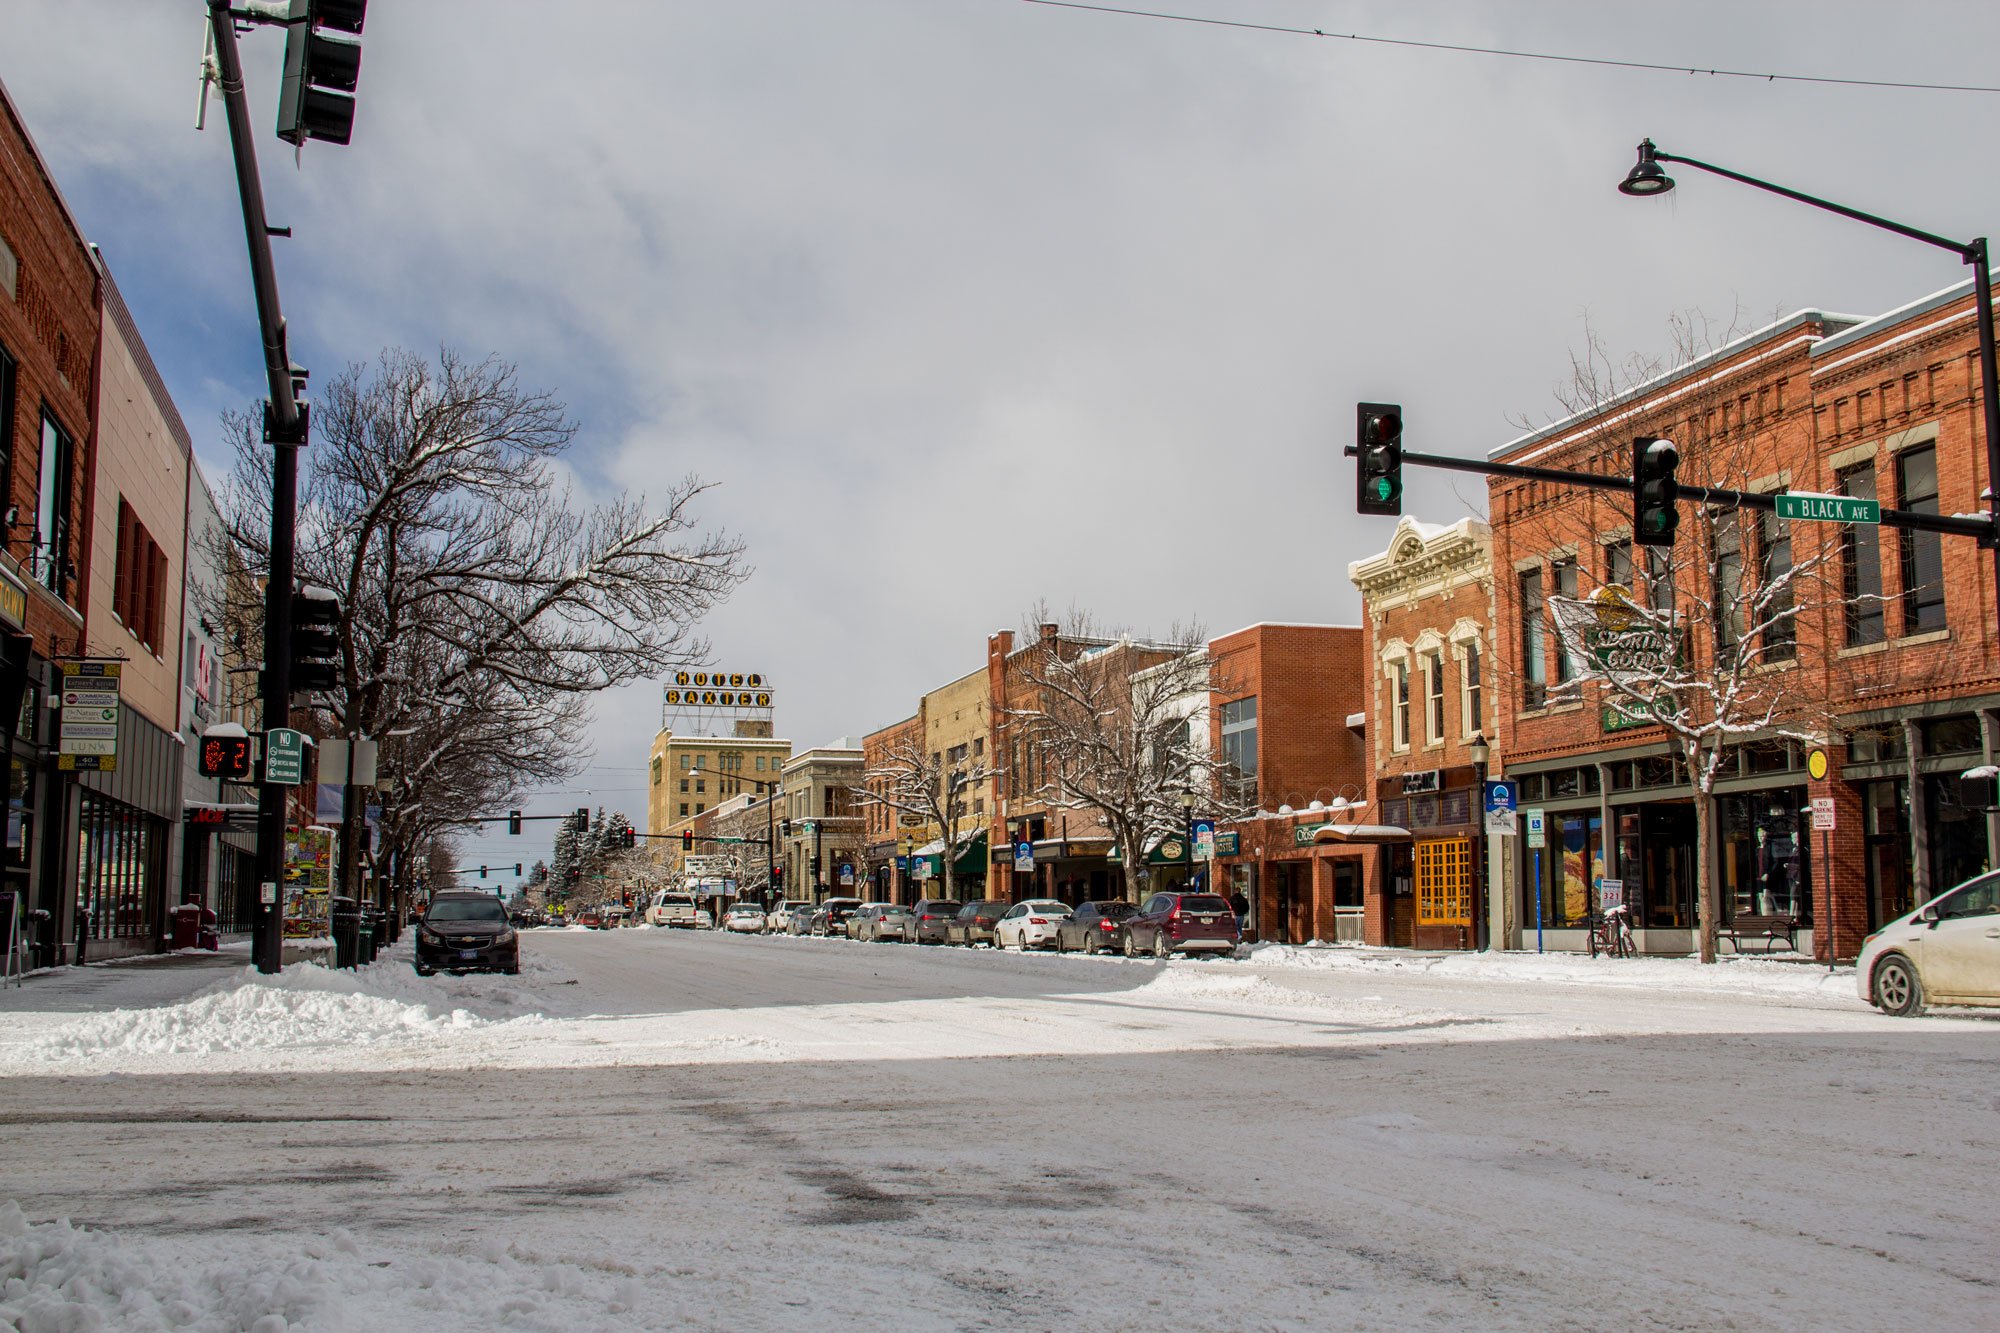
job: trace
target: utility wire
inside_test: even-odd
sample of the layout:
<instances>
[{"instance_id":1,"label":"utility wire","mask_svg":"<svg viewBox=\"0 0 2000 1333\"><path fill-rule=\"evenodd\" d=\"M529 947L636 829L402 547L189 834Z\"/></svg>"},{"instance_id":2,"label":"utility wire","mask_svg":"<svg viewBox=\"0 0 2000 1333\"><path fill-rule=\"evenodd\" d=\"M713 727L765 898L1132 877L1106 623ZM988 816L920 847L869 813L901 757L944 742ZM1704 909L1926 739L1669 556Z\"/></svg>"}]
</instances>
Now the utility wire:
<instances>
[{"instance_id":1,"label":"utility wire","mask_svg":"<svg viewBox=\"0 0 2000 1333\"><path fill-rule=\"evenodd\" d=\"M1774 82L1948 92L2000 93L2000 86L1945 84L1772 73L1546 53L1325 31L1317 28L1296 27L1083 3L1073 0L1022 0L1029 4L1184 23L1343 40L1372 44L1563 63Z\"/></svg>"}]
</instances>

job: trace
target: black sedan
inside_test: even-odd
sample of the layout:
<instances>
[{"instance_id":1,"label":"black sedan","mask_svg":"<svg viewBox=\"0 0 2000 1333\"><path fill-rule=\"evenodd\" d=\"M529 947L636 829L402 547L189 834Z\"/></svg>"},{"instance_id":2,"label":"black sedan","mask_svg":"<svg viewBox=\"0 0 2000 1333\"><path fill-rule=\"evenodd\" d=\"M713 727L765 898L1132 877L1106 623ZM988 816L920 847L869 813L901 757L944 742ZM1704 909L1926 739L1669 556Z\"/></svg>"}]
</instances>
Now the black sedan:
<instances>
[{"instance_id":1,"label":"black sedan","mask_svg":"<svg viewBox=\"0 0 2000 1333\"><path fill-rule=\"evenodd\" d=\"M1094 901L1081 904L1059 926L1056 939L1058 953L1076 950L1091 954L1118 951L1122 946L1119 930L1120 924L1138 911L1134 905L1123 901Z\"/></svg>"},{"instance_id":2,"label":"black sedan","mask_svg":"<svg viewBox=\"0 0 2000 1333\"><path fill-rule=\"evenodd\" d=\"M435 896L417 924L414 947L414 968L419 975L429 976L440 969L451 972L486 971L519 974L519 939L498 899L488 894L464 893L441 893Z\"/></svg>"}]
</instances>

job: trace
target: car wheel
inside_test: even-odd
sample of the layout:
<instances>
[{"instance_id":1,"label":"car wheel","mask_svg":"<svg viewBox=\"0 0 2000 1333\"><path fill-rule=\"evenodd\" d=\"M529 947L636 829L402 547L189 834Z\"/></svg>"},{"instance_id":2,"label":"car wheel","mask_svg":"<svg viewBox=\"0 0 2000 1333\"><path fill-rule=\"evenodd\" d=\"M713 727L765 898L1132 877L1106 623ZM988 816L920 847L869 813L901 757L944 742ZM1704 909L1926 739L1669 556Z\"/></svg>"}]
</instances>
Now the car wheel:
<instances>
[{"instance_id":1,"label":"car wheel","mask_svg":"<svg viewBox=\"0 0 2000 1333\"><path fill-rule=\"evenodd\" d=\"M414 968L417 975L421 977L429 977L435 975L435 969L419 965Z\"/></svg>"},{"instance_id":2,"label":"car wheel","mask_svg":"<svg viewBox=\"0 0 2000 1333\"><path fill-rule=\"evenodd\" d=\"M1925 1008L1922 986L1915 966L1902 954L1890 954L1878 963L1873 980L1872 991L1876 1005L1890 1016L1909 1017L1921 1015Z\"/></svg>"},{"instance_id":3,"label":"car wheel","mask_svg":"<svg viewBox=\"0 0 2000 1333\"><path fill-rule=\"evenodd\" d=\"M1130 932L1126 932L1122 938L1122 945L1123 953L1126 958L1137 958L1138 952Z\"/></svg>"},{"instance_id":4,"label":"car wheel","mask_svg":"<svg viewBox=\"0 0 2000 1333\"><path fill-rule=\"evenodd\" d=\"M1172 953L1162 933L1155 933L1153 948L1153 956L1157 959L1166 960Z\"/></svg>"},{"instance_id":5,"label":"car wheel","mask_svg":"<svg viewBox=\"0 0 2000 1333\"><path fill-rule=\"evenodd\" d=\"M1087 955L1094 956L1100 952L1100 947L1098 937L1094 931L1085 935L1083 950Z\"/></svg>"}]
</instances>

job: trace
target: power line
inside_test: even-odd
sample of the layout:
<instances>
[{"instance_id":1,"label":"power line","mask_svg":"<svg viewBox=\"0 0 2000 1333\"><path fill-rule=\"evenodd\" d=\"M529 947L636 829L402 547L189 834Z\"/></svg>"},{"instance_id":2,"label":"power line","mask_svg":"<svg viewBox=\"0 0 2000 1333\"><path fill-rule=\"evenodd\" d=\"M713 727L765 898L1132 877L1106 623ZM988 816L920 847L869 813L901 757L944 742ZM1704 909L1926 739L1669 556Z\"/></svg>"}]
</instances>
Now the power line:
<instances>
[{"instance_id":1,"label":"power line","mask_svg":"<svg viewBox=\"0 0 2000 1333\"><path fill-rule=\"evenodd\" d=\"M1202 25L1324 38L1335 38L1361 43L1552 62L1774 82L1948 92L2000 93L2000 86L1946 84L1773 73L1557 54L1326 31L1318 28L1296 27L1092 4L1071 0L1022 0L1028 4Z\"/></svg>"}]
</instances>

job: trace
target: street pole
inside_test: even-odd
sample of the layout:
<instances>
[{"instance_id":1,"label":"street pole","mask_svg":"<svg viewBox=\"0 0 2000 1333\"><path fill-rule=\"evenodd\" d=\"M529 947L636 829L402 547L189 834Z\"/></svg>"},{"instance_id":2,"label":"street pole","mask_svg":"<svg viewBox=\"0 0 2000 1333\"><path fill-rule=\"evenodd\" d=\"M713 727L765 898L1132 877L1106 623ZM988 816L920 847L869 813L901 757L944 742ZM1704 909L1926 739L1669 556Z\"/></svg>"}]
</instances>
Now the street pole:
<instances>
[{"instance_id":1,"label":"street pole","mask_svg":"<svg viewBox=\"0 0 2000 1333\"><path fill-rule=\"evenodd\" d=\"M209 13L219 85L223 96L250 259L269 393L264 437L274 447L271 532L265 601L262 688L264 730L289 724L290 601L294 574L293 551L296 519L297 449L306 442L309 422L296 394L270 244L271 233L264 205L230 0L209 0ZM253 960L260 973L275 973L282 969L283 925L283 864L288 788L264 782L260 784L257 832L258 902L253 931Z\"/></svg>"},{"instance_id":2,"label":"street pole","mask_svg":"<svg viewBox=\"0 0 2000 1333\"><path fill-rule=\"evenodd\" d=\"M1638 145L1638 160L1618 189L1628 195L1647 197L1672 191L1675 183L1656 163L1669 162L1685 165L1955 253L1974 271L1973 292L1982 381L1982 406L1987 472L1986 500L1988 529L1979 539L1992 550L1996 617L2000 619L2000 365L1996 365L1996 341L1988 241L1984 236L1963 243L1719 166L1660 150L1647 138Z\"/></svg>"}]
</instances>

